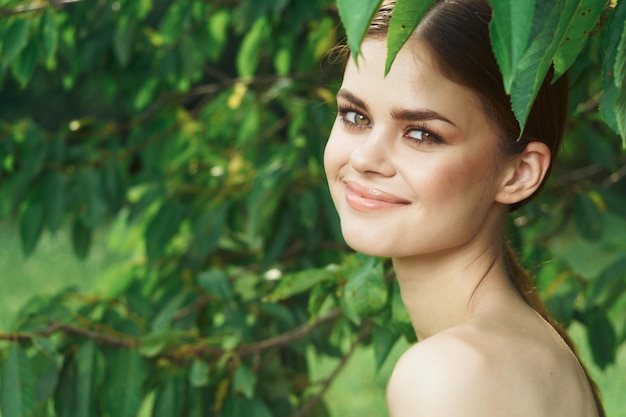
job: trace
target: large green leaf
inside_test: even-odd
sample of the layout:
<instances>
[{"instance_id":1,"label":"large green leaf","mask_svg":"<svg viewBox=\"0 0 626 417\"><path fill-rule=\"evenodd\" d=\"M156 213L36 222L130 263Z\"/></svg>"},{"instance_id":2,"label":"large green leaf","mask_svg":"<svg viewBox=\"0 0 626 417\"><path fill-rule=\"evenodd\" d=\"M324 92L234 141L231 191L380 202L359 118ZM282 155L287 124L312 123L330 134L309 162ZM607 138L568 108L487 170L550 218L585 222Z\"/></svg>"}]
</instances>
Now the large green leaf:
<instances>
[{"instance_id":1,"label":"large green leaf","mask_svg":"<svg viewBox=\"0 0 626 417\"><path fill-rule=\"evenodd\" d=\"M331 267L330 269L323 268L319 269L311 269L291 274L287 274L280 279L278 284L274 291L265 298L267 301L272 302L283 300L311 289L311 288L323 281L331 280L336 277L336 272Z\"/></svg>"},{"instance_id":2,"label":"large green leaf","mask_svg":"<svg viewBox=\"0 0 626 417\"><path fill-rule=\"evenodd\" d=\"M256 72L259 62L259 56L262 44L265 42L269 33L269 22L264 18L259 18L253 25L247 33L242 42L241 47L238 52L236 60L238 74L244 79L252 77Z\"/></svg>"},{"instance_id":3,"label":"large green leaf","mask_svg":"<svg viewBox=\"0 0 626 417\"><path fill-rule=\"evenodd\" d=\"M617 337L613 326L606 313L599 308L593 308L585 312L584 318L588 334L588 339L594 361L602 370L615 361L616 351L616 345Z\"/></svg>"},{"instance_id":4,"label":"large green leaf","mask_svg":"<svg viewBox=\"0 0 626 417\"><path fill-rule=\"evenodd\" d=\"M30 366L28 358L22 348L16 342L10 347L8 355L2 367L1 375L0 400L0 407L3 417L19 417L30 416L35 407L35 377Z\"/></svg>"},{"instance_id":5,"label":"large green leaf","mask_svg":"<svg viewBox=\"0 0 626 417\"><path fill-rule=\"evenodd\" d=\"M165 248L178 229L182 217L183 209L179 204L170 201L163 203L156 215L152 219L147 228L145 234L146 249L149 258L153 261L160 257L164 252Z\"/></svg>"},{"instance_id":6,"label":"large green leaf","mask_svg":"<svg viewBox=\"0 0 626 417\"><path fill-rule=\"evenodd\" d=\"M556 52L554 59L555 79L559 78L574 62L588 38L594 34L594 28L599 18L605 9L607 0L579 0L578 4L574 12L573 17L566 30L563 41Z\"/></svg>"},{"instance_id":7,"label":"large green leaf","mask_svg":"<svg viewBox=\"0 0 626 417\"><path fill-rule=\"evenodd\" d=\"M513 110L521 127L525 126L528 115L542 83L560 46L565 41L569 27L574 19L578 4L578 0L568 0L564 1L558 1L544 21L542 30L533 40L514 70L514 77L511 88L511 101Z\"/></svg>"},{"instance_id":8,"label":"large green leaf","mask_svg":"<svg viewBox=\"0 0 626 417\"><path fill-rule=\"evenodd\" d=\"M380 310L385 304L387 300L387 288L384 281L382 264L379 259L362 255L357 255L348 259L341 271L347 276L348 281L345 287L342 301L342 305L347 316L356 323L360 323L362 317Z\"/></svg>"},{"instance_id":9,"label":"large green leaf","mask_svg":"<svg viewBox=\"0 0 626 417\"><path fill-rule=\"evenodd\" d=\"M523 56L529 44L533 20L526 18L519 18L522 16L534 16L535 10L535 0L527 0L523 1L515 0L492 0L491 3L493 11L493 15L489 27L493 50L499 65L503 78L506 91L510 92L515 73L515 69Z\"/></svg>"},{"instance_id":10,"label":"large green leaf","mask_svg":"<svg viewBox=\"0 0 626 417\"><path fill-rule=\"evenodd\" d=\"M104 405L109 415L117 417L135 417L142 403L144 395L144 383L146 382L147 374L146 364L137 350L125 348L120 350L110 357L107 362L109 369L105 383L104 398Z\"/></svg>"},{"instance_id":11,"label":"large green leaf","mask_svg":"<svg viewBox=\"0 0 626 417\"><path fill-rule=\"evenodd\" d=\"M93 340L88 340L79 347L76 353L75 359L76 363L76 381L74 398L75 404L76 416L88 417L95 416L95 407L98 385L96 366L97 346Z\"/></svg>"},{"instance_id":12,"label":"large green leaf","mask_svg":"<svg viewBox=\"0 0 626 417\"><path fill-rule=\"evenodd\" d=\"M618 47L623 44L623 34L626 30L626 2L619 1L615 10L608 12L609 22L606 29L602 34L601 40L602 48L602 95L600 99L600 112L604 120L612 129L621 134L622 138L622 145L626 147L626 131L620 128L626 118L625 111L619 111L618 101L621 107L626 107L626 97L624 97L624 89L618 88L618 84L625 80L617 81L615 72L616 66L622 65L617 61L618 51Z\"/></svg>"},{"instance_id":13,"label":"large green leaf","mask_svg":"<svg viewBox=\"0 0 626 417\"><path fill-rule=\"evenodd\" d=\"M355 60L360 53L361 44L370 24L382 1L383 0L338 0L337 3L340 17L346 32L349 47Z\"/></svg>"},{"instance_id":14,"label":"large green leaf","mask_svg":"<svg viewBox=\"0 0 626 417\"><path fill-rule=\"evenodd\" d=\"M433 1L423 1L417 2L413 0L398 0L394 8L388 34L386 63L385 68L385 74L388 73L395 58L400 49L409 38L421 20L424 15L432 5Z\"/></svg>"},{"instance_id":15,"label":"large green leaf","mask_svg":"<svg viewBox=\"0 0 626 417\"><path fill-rule=\"evenodd\" d=\"M3 36L2 43L2 59L5 67L9 65L21 52L27 45L30 23L29 19L20 16L12 20L12 21Z\"/></svg>"}]
</instances>

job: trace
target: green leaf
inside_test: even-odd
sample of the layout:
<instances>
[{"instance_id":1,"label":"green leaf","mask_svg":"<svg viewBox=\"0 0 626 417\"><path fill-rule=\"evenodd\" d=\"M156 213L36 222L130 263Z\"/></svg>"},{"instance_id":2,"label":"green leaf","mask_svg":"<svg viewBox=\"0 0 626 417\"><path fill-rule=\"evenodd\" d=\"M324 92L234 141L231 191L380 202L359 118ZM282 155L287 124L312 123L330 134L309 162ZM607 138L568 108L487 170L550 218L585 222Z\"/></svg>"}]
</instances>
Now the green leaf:
<instances>
[{"instance_id":1,"label":"green leaf","mask_svg":"<svg viewBox=\"0 0 626 417\"><path fill-rule=\"evenodd\" d=\"M43 182L42 196L43 202L45 223L53 234L57 231L63 222L66 212L66 198L67 174L60 172L53 171L45 175Z\"/></svg>"},{"instance_id":2,"label":"green leaf","mask_svg":"<svg viewBox=\"0 0 626 417\"><path fill-rule=\"evenodd\" d=\"M389 325L384 326L375 326L372 333L372 342L374 350L376 369L380 370L385 361L398 339L397 333L393 332Z\"/></svg>"},{"instance_id":3,"label":"green leaf","mask_svg":"<svg viewBox=\"0 0 626 417\"><path fill-rule=\"evenodd\" d=\"M181 378L169 376L166 381L160 383L157 389L156 397L154 405L153 417L172 417L180 415L180 410L184 400L185 394L185 386Z\"/></svg>"},{"instance_id":4,"label":"green leaf","mask_svg":"<svg viewBox=\"0 0 626 417\"><path fill-rule=\"evenodd\" d=\"M617 81L615 74L616 66L620 65L617 60L618 48L623 40L623 34L626 30L626 2L620 1L614 11L608 12L609 22L606 29L601 35L602 53L602 95L600 99L600 112L604 121L616 132L620 132L622 138L622 146L626 147L626 132L621 131L619 125L624 123L624 112L619 113L617 104L619 99L623 104L626 100L623 96L623 89L619 89L617 86L621 81Z\"/></svg>"},{"instance_id":5,"label":"green leaf","mask_svg":"<svg viewBox=\"0 0 626 417\"><path fill-rule=\"evenodd\" d=\"M105 382L104 399L104 407L109 415L117 417L135 417L142 403L144 392L143 388L147 377L147 371L145 362L137 350L125 348L117 350L117 353L108 359L109 371Z\"/></svg>"},{"instance_id":6,"label":"green leaf","mask_svg":"<svg viewBox=\"0 0 626 417\"><path fill-rule=\"evenodd\" d=\"M234 393L240 393L246 397L246 398L251 399L254 395L254 389L257 382L257 376L253 373L251 369L242 362L236 370L233 379L232 388Z\"/></svg>"},{"instance_id":7,"label":"green leaf","mask_svg":"<svg viewBox=\"0 0 626 417\"><path fill-rule=\"evenodd\" d=\"M489 26L492 47L502 74L506 91L510 92L515 73L515 69L520 61L530 42L530 37L533 21L529 16L534 16L535 8L535 0L505 0L503 1L491 1L493 12L493 16Z\"/></svg>"},{"instance_id":8,"label":"green leaf","mask_svg":"<svg viewBox=\"0 0 626 417\"><path fill-rule=\"evenodd\" d=\"M23 250L25 255L30 255L35 249L43 230L44 222L44 217L43 208L39 200L33 200L27 203L26 207L22 213L19 220L19 227Z\"/></svg>"},{"instance_id":9,"label":"green leaf","mask_svg":"<svg viewBox=\"0 0 626 417\"><path fill-rule=\"evenodd\" d=\"M387 52L385 68L385 75L388 73L395 58L400 49L409 38L421 20L424 15L429 9L433 2L429 1L398 0L394 8L390 23L387 44Z\"/></svg>"},{"instance_id":10,"label":"green leaf","mask_svg":"<svg viewBox=\"0 0 626 417\"><path fill-rule=\"evenodd\" d=\"M588 194L580 193L575 196L574 216L575 215L574 219L579 230L584 238L591 241L596 241L602 237L604 229L603 217L596 206L594 202Z\"/></svg>"},{"instance_id":11,"label":"green leaf","mask_svg":"<svg viewBox=\"0 0 626 417\"><path fill-rule=\"evenodd\" d=\"M223 416L234 417L248 417L252 416L257 417L272 417L273 415L264 403L255 398L251 399L243 398L237 395L233 395L228 397L225 402Z\"/></svg>"},{"instance_id":12,"label":"green leaf","mask_svg":"<svg viewBox=\"0 0 626 417\"><path fill-rule=\"evenodd\" d=\"M613 326L606 313L598 308L593 308L585 312L584 320L587 329L588 339L594 361L602 370L615 361L617 345L617 337Z\"/></svg>"},{"instance_id":13,"label":"green leaf","mask_svg":"<svg viewBox=\"0 0 626 417\"><path fill-rule=\"evenodd\" d=\"M17 17L10 24L2 39L2 57L5 66L8 66L21 52L26 46L28 42L29 28L29 19L27 18Z\"/></svg>"},{"instance_id":14,"label":"green leaf","mask_svg":"<svg viewBox=\"0 0 626 417\"><path fill-rule=\"evenodd\" d=\"M206 290L211 294L219 299L226 300L231 299L233 296L232 288L227 275L223 270L212 269L207 271L200 273L198 277L198 285Z\"/></svg>"},{"instance_id":15,"label":"green leaf","mask_svg":"<svg viewBox=\"0 0 626 417\"><path fill-rule=\"evenodd\" d=\"M78 199L80 217L87 227L94 229L100 225L107 213L107 206L100 193L101 189L101 184L99 178L99 173L91 168L79 171L76 175L77 200Z\"/></svg>"},{"instance_id":16,"label":"green leaf","mask_svg":"<svg viewBox=\"0 0 626 417\"><path fill-rule=\"evenodd\" d=\"M259 62L259 54L263 43L268 37L270 28L268 21L264 18L258 18L255 22L245 36L243 40L240 48L237 54L236 60L237 72L241 78L246 79L251 78L256 72Z\"/></svg>"},{"instance_id":17,"label":"green leaf","mask_svg":"<svg viewBox=\"0 0 626 417\"><path fill-rule=\"evenodd\" d=\"M119 20L113 39L113 47L118 63L122 68L126 68L130 61L133 52L135 35L137 28L137 18L132 14L124 14Z\"/></svg>"},{"instance_id":18,"label":"green leaf","mask_svg":"<svg viewBox=\"0 0 626 417\"><path fill-rule=\"evenodd\" d=\"M190 372L189 377L189 381L192 387L202 387L208 385L209 381L210 369L207 363L200 359L195 359L192 363Z\"/></svg>"},{"instance_id":19,"label":"green leaf","mask_svg":"<svg viewBox=\"0 0 626 417\"><path fill-rule=\"evenodd\" d=\"M94 405L96 402L98 381L97 378L96 366L97 344L92 340L86 340L78 349L75 356L76 364L76 380L74 398L76 412L76 416L95 416L95 411Z\"/></svg>"},{"instance_id":20,"label":"green leaf","mask_svg":"<svg viewBox=\"0 0 626 417\"><path fill-rule=\"evenodd\" d=\"M580 0L575 11L572 19L564 35L564 42L562 42L555 54L554 61L555 73L554 78L557 79L571 66L579 54L588 38L592 36L595 25L606 7L606 0Z\"/></svg>"},{"instance_id":21,"label":"green leaf","mask_svg":"<svg viewBox=\"0 0 626 417\"><path fill-rule=\"evenodd\" d=\"M524 127L529 113L543 81L557 52L567 37L567 31L575 17L574 15L577 9L578 0L568 0L566 1L558 1L544 21L542 30L533 40L514 70L514 77L511 87L511 99L512 107L520 126Z\"/></svg>"},{"instance_id":22,"label":"green leaf","mask_svg":"<svg viewBox=\"0 0 626 417\"><path fill-rule=\"evenodd\" d=\"M43 13L40 23L40 33L42 49L42 54L45 60L49 60L53 58L57 50L58 44L58 35L56 23L56 14L53 8L46 8Z\"/></svg>"},{"instance_id":23,"label":"green leaf","mask_svg":"<svg viewBox=\"0 0 626 417\"><path fill-rule=\"evenodd\" d=\"M349 318L359 324L361 317L374 313L383 308L387 300L387 289L384 281L382 264L379 259L362 255L360 254L350 258L343 273L348 277L348 282L344 290L344 295L342 299L342 304Z\"/></svg>"},{"instance_id":24,"label":"green leaf","mask_svg":"<svg viewBox=\"0 0 626 417\"><path fill-rule=\"evenodd\" d=\"M161 306L158 313L155 317L151 325L151 331L157 331L162 330L170 326L170 324L177 312L185 303L187 299L188 295L186 290L175 295L168 300L165 304Z\"/></svg>"},{"instance_id":25,"label":"green leaf","mask_svg":"<svg viewBox=\"0 0 626 417\"><path fill-rule=\"evenodd\" d=\"M25 353L17 343L13 343L10 348L6 359L3 364L1 373L0 400L0 407L3 417L22 417L31 415L35 407L35 377L30 366L29 361Z\"/></svg>"},{"instance_id":26,"label":"green leaf","mask_svg":"<svg viewBox=\"0 0 626 417\"><path fill-rule=\"evenodd\" d=\"M72 245L74 252L79 259L86 259L89 253L91 247L92 235L92 229L85 225L78 215L74 220L72 231Z\"/></svg>"},{"instance_id":27,"label":"green leaf","mask_svg":"<svg viewBox=\"0 0 626 417\"><path fill-rule=\"evenodd\" d=\"M337 0L338 11L348 39L348 45L355 61L360 53L360 46L368 30L370 24L373 18L380 6L383 0Z\"/></svg>"},{"instance_id":28,"label":"green leaf","mask_svg":"<svg viewBox=\"0 0 626 417\"><path fill-rule=\"evenodd\" d=\"M31 41L26 47L20 55L14 59L11 65L13 75L23 89L25 88L31 78L39 56L39 48L37 44Z\"/></svg>"},{"instance_id":29,"label":"green leaf","mask_svg":"<svg viewBox=\"0 0 626 417\"><path fill-rule=\"evenodd\" d=\"M165 248L178 229L182 217L183 209L178 203L169 201L164 203L148 225L145 234L145 238L147 254L150 260L154 261L163 255Z\"/></svg>"},{"instance_id":30,"label":"green leaf","mask_svg":"<svg viewBox=\"0 0 626 417\"><path fill-rule=\"evenodd\" d=\"M308 290L322 281L331 280L335 277L336 272L332 272L332 268L325 268L323 269L311 269L291 274L288 274L282 277L274 291L265 298L265 301L274 302L289 298L297 294L299 294Z\"/></svg>"}]
</instances>

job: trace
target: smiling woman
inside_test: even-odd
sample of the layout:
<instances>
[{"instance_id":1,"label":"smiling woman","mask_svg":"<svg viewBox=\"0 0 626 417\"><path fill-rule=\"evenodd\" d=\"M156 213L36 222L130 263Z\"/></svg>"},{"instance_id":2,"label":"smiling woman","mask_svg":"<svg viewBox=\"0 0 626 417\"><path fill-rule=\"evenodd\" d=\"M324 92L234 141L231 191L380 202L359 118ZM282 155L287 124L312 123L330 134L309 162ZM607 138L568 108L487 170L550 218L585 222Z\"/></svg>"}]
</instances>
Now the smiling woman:
<instances>
[{"instance_id":1,"label":"smiling woman","mask_svg":"<svg viewBox=\"0 0 626 417\"><path fill-rule=\"evenodd\" d=\"M408 349L399 360L388 384L388 404L391 416L481 416L583 417L604 415L596 389L571 347L568 336L548 317L527 275L518 265L504 238L506 215L532 197L544 183L560 144L566 112L567 89L565 77L551 85L549 76L544 83L521 136L490 47L488 27L490 12L487 0L437 1L397 56L389 73L385 76L386 34L394 2L385 2L371 26L357 63L349 59L341 88L337 95L338 115L326 146L325 163L331 194L340 218L343 235L351 248L370 255L390 257L419 343Z\"/></svg>"}]
</instances>

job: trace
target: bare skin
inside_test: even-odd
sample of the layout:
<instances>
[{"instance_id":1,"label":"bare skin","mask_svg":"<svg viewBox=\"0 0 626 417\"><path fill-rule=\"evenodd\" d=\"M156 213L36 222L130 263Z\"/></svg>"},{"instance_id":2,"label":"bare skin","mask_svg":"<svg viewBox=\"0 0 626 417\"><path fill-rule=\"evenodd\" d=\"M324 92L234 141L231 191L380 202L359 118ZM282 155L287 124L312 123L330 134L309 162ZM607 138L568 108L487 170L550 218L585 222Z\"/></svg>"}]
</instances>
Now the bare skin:
<instances>
[{"instance_id":1,"label":"bare skin","mask_svg":"<svg viewBox=\"0 0 626 417\"><path fill-rule=\"evenodd\" d=\"M414 40L400 52L387 78L383 76L386 49L382 40L368 39L363 43L363 56L358 67L350 60L338 98L339 114L326 148L325 165L332 196L338 211L345 239L354 249L368 254L392 258L406 308L420 342L408 350L397 363L388 386L388 404L391 417L487 416L586 417L597 415L589 387L577 361L550 325L525 303L509 282L502 260L504 226L508 205L523 200L536 190L548 170L551 152L540 142L531 142L520 156L507 159L500 154L496 132L471 91L445 78L432 62L428 48Z\"/></svg>"}]
</instances>

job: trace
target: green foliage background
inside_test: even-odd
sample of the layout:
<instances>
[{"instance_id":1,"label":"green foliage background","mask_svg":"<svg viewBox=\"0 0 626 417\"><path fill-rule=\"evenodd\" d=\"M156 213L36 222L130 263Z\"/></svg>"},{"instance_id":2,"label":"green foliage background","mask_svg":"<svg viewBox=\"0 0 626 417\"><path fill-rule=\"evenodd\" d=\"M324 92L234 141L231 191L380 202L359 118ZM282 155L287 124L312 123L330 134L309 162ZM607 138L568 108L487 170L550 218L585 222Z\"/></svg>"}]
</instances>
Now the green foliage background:
<instances>
[{"instance_id":1,"label":"green foliage background","mask_svg":"<svg viewBox=\"0 0 626 417\"><path fill-rule=\"evenodd\" d=\"M172 0L0 0L0 217L18 222L23 253L33 254L44 235L70 230L75 256L86 259L100 229L110 229L115 255L90 290L72 288L34 298L19 314L10 332L0 334L0 411L3 416L134 416L141 412L152 416L328 416L323 394L358 345L374 346L374 366L380 366L398 339L415 340L386 261L351 254L342 242L336 216L326 188L322 163L323 148L334 117L333 95L340 82L341 67L325 53L345 36L334 1ZM607 84L606 56L614 57L610 73L623 76L625 1L601 8L591 26L598 36L584 36L569 73L572 85L571 117L563 151L540 198L511 217L511 234L553 312L564 324L579 323L586 329L594 361L601 369L611 364L626 335L626 211L626 159L614 128L622 134L624 91L617 75ZM306 353L338 359L336 372L320 382L312 380ZM349 35L353 8L349 1L338 2ZM511 46L511 69L523 61L525 46ZM556 32L557 23L537 11L535 18ZM507 51L516 32L504 30L502 51ZM513 98L516 75L510 75Z\"/></svg>"}]
</instances>

